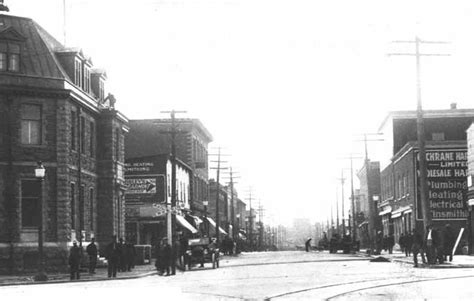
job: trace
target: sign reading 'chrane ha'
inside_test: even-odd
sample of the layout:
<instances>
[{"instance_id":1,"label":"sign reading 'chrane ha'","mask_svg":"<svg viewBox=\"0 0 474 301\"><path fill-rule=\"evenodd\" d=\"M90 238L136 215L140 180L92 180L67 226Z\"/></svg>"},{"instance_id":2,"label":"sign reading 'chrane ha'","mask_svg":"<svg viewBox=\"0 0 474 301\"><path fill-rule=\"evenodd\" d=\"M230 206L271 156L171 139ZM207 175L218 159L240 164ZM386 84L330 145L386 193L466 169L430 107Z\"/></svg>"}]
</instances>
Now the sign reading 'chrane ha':
<instances>
[{"instance_id":1,"label":"sign reading 'chrane ha'","mask_svg":"<svg viewBox=\"0 0 474 301\"><path fill-rule=\"evenodd\" d=\"M464 149L451 149L447 150L426 150L427 172L428 196L430 213L433 220L451 220L466 219L468 215L466 203L467 183L466 179L467 171L467 151ZM417 197L417 218L422 220L421 203L419 195ZM417 171L419 163L417 159Z\"/></svg>"}]
</instances>

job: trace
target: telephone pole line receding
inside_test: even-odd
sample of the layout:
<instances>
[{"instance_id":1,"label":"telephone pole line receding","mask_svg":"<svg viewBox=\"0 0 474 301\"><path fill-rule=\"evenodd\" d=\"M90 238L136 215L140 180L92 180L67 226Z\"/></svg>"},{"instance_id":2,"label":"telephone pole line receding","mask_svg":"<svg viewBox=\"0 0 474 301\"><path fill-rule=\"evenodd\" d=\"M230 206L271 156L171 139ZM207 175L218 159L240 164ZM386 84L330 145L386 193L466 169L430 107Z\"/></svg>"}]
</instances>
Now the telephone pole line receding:
<instances>
[{"instance_id":1,"label":"telephone pole line receding","mask_svg":"<svg viewBox=\"0 0 474 301\"><path fill-rule=\"evenodd\" d=\"M342 232L343 237L346 233L345 228L345 223L344 206L344 183L345 179L343 176L343 170L341 170L341 178L338 179L342 182L341 183L342 203Z\"/></svg>"},{"instance_id":2,"label":"telephone pole line receding","mask_svg":"<svg viewBox=\"0 0 474 301\"><path fill-rule=\"evenodd\" d=\"M341 158L342 159L349 159L350 161L350 169L351 175L350 179L351 183L351 198L352 218L352 234L353 242L355 242L357 238L356 231L356 218L355 220L356 212L354 196L354 192L353 173L353 159L363 159L363 157L358 156L354 156L351 153L349 157Z\"/></svg>"},{"instance_id":3,"label":"telephone pole line receding","mask_svg":"<svg viewBox=\"0 0 474 301\"><path fill-rule=\"evenodd\" d=\"M176 231L176 169L176 140L177 128L175 118L175 113L188 113L185 111L180 111L172 110L170 111L161 111L161 113L169 113L171 118L171 130L166 133L171 134L171 162L172 166L171 175L171 209L168 204L167 225L167 231L168 241L171 246L175 238L176 239L175 235Z\"/></svg>"},{"instance_id":4,"label":"telephone pole line receding","mask_svg":"<svg viewBox=\"0 0 474 301\"><path fill-rule=\"evenodd\" d=\"M221 147L218 147L217 160L218 161L210 161L212 162L216 162L217 164L217 168L210 168L212 169L216 169L216 227L215 227L217 243L219 244L220 240L220 233L219 235L220 227L219 204L220 196L220 183L219 185L220 177L220 170L223 169L228 169L224 167L221 167L221 163L225 163L225 161L221 161L221 156L225 156L221 153Z\"/></svg>"},{"instance_id":5,"label":"telephone pole line receding","mask_svg":"<svg viewBox=\"0 0 474 301\"><path fill-rule=\"evenodd\" d=\"M421 73L420 60L422 56L450 56L450 54L432 53L420 53L420 44L447 44L450 42L440 41L426 41L422 40L416 36L414 41L394 41L394 43L415 43L415 53L391 53L387 55L415 56L416 60L416 70L417 92L417 136L419 151L420 195L424 228L425 230L427 225L431 224L431 217L429 213L429 201L427 197L428 190L427 181L427 172L426 153L424 131L424 127L421 92Z\"/></svg>"}]
</instances>

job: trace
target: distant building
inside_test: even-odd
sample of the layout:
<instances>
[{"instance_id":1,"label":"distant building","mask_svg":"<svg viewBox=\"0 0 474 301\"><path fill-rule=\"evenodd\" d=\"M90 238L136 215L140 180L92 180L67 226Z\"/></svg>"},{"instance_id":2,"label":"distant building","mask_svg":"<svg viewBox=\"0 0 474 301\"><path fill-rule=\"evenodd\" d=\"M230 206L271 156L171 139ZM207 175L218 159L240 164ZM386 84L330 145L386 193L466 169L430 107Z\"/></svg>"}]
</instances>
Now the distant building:
<instances>
[{"instance_id":1,"label":"distant building","mask_svg":"<svg viewBox=\"0 0 474 301\"><path fill-rule=\"evenodd\" d=\"M68 249L74 239L84 246L93 236L102 248L115 235L124 236L124 216L123 195L125 191L123 170L124 162L124 137L128 130L128 119L114 108L115 99L112 95L106 96L105 84L107 76L103 70L94 68L91 60L80 48L66 48L34 21L26 18L0 14L0 221L0 270L20 271L36 268L38 260L38 229L40 217L40 184L34 177L34 170L38 161L42 161L46 170L46 175L42 186L44 205L43 215L44 247L47 267L67 268Z\"/></svg>"},{"instance_id":2,"label":"distant building","mask_svg":"<svg viewBox=\"0 0 474 301\"><path fill-rule=\"evenodd\" d=\"M372 162L368 160L357 173L358 179L359 177L360 188L357 195L356 208L357 208L356 217L357 225L358 229L357 234L357 238L360 242L360 248L370 248L375 238L376 232L382 230L381 221L377 208L378 200L380 197L380 167L379 162Z\"/></svg>"},{"instance_id":3,"label":"distant building","mask_svg":"<svg viewBox=\"0 0 474 301\"><path fill-rule=\"evenodd\" d=\"M462 228L466 228L468 214L467 197L467 148L466 131L474 120L474 109L458 109L454 106L448 110L424 110L424 117L426 148L427 172L429 209L433 225L441 229L449 223L457 233ZM383 164L381 175L381 199L378 205L383 221L384 234L394 234L397 242L401 233L416 229L424 231L418 185L418 150L416 124L416 111L398 111L391 112L383 123L380 130L384 133L388 152L384 158L391 158ZM467 235L464 235L462 240L466 241Z\"/></svg>"},{"instance_id":4,"label":"distant building","mask_svg":"<svg viewBox=\"0 0 474 301\"><path fill-rule=\"evenodd\" d=\"M229 201L228 191L227 187L220 184L218 188L217 187L217 184L213 178L209 182L209 203L207 215L208 217L212 218L211 224L213 222L218 224L220 228L219 235L220 233L219 240L224 235L228 234L227 230L229 227L230 217L229 212L230 206ZM211 227L210 235L217 237L216 227ZM218 207L217 204L217 190L218 189Z\"/></svg>"}]
</instances>

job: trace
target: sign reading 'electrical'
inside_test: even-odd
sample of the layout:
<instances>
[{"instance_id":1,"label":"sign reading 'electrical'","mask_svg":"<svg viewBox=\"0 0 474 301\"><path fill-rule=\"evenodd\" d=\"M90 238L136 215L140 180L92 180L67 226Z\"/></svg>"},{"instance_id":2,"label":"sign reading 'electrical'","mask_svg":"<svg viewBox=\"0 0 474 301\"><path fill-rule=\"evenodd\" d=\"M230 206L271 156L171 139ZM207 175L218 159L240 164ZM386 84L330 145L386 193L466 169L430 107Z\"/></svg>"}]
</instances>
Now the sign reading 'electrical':
<instances>
[{"instance_id":1,"label":"sign reading 'electrical'","mask_svg":"<svg viewBox=\"0 0 474 301\"><path fill-rule=\"evenodd\" d=\"M466 203L467 183L466 174L467 176L467 151L463 149L448 150L426 150L427 172L427 179L429 207L432 220L449 220L466 219L468 215ZM422 220L421 203L419 195L417 196L417 218Z\"/></svg>"}]
</instances>

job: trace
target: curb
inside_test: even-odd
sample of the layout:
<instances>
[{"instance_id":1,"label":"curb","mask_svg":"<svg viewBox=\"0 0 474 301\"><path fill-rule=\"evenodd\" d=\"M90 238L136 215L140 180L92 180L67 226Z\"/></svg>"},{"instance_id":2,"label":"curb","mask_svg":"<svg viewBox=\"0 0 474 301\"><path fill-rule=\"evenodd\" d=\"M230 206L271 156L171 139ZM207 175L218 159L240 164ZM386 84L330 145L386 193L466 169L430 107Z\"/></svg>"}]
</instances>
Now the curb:
<instances>
[{"instance_id":1,"label":"curb","mask_svg":"<svg viewBox=\"0 0 474 301\"><path fill-rule=\"evenodd\" d=\"M158 275L156 271L150 271L152 272L148 272L131 276L128 276L112 278L104 277L106 278L97 278L83 279L75 280L63 279L53 280L41 282L26 282L20 281L18 282L0 283L0 287L8 286L31 285L35 285L48 284L50 283L55 284L68 283L87 282L108 281L121 280L134 279L141 278L154 275Z\"/></svg>"}]
</instances>

